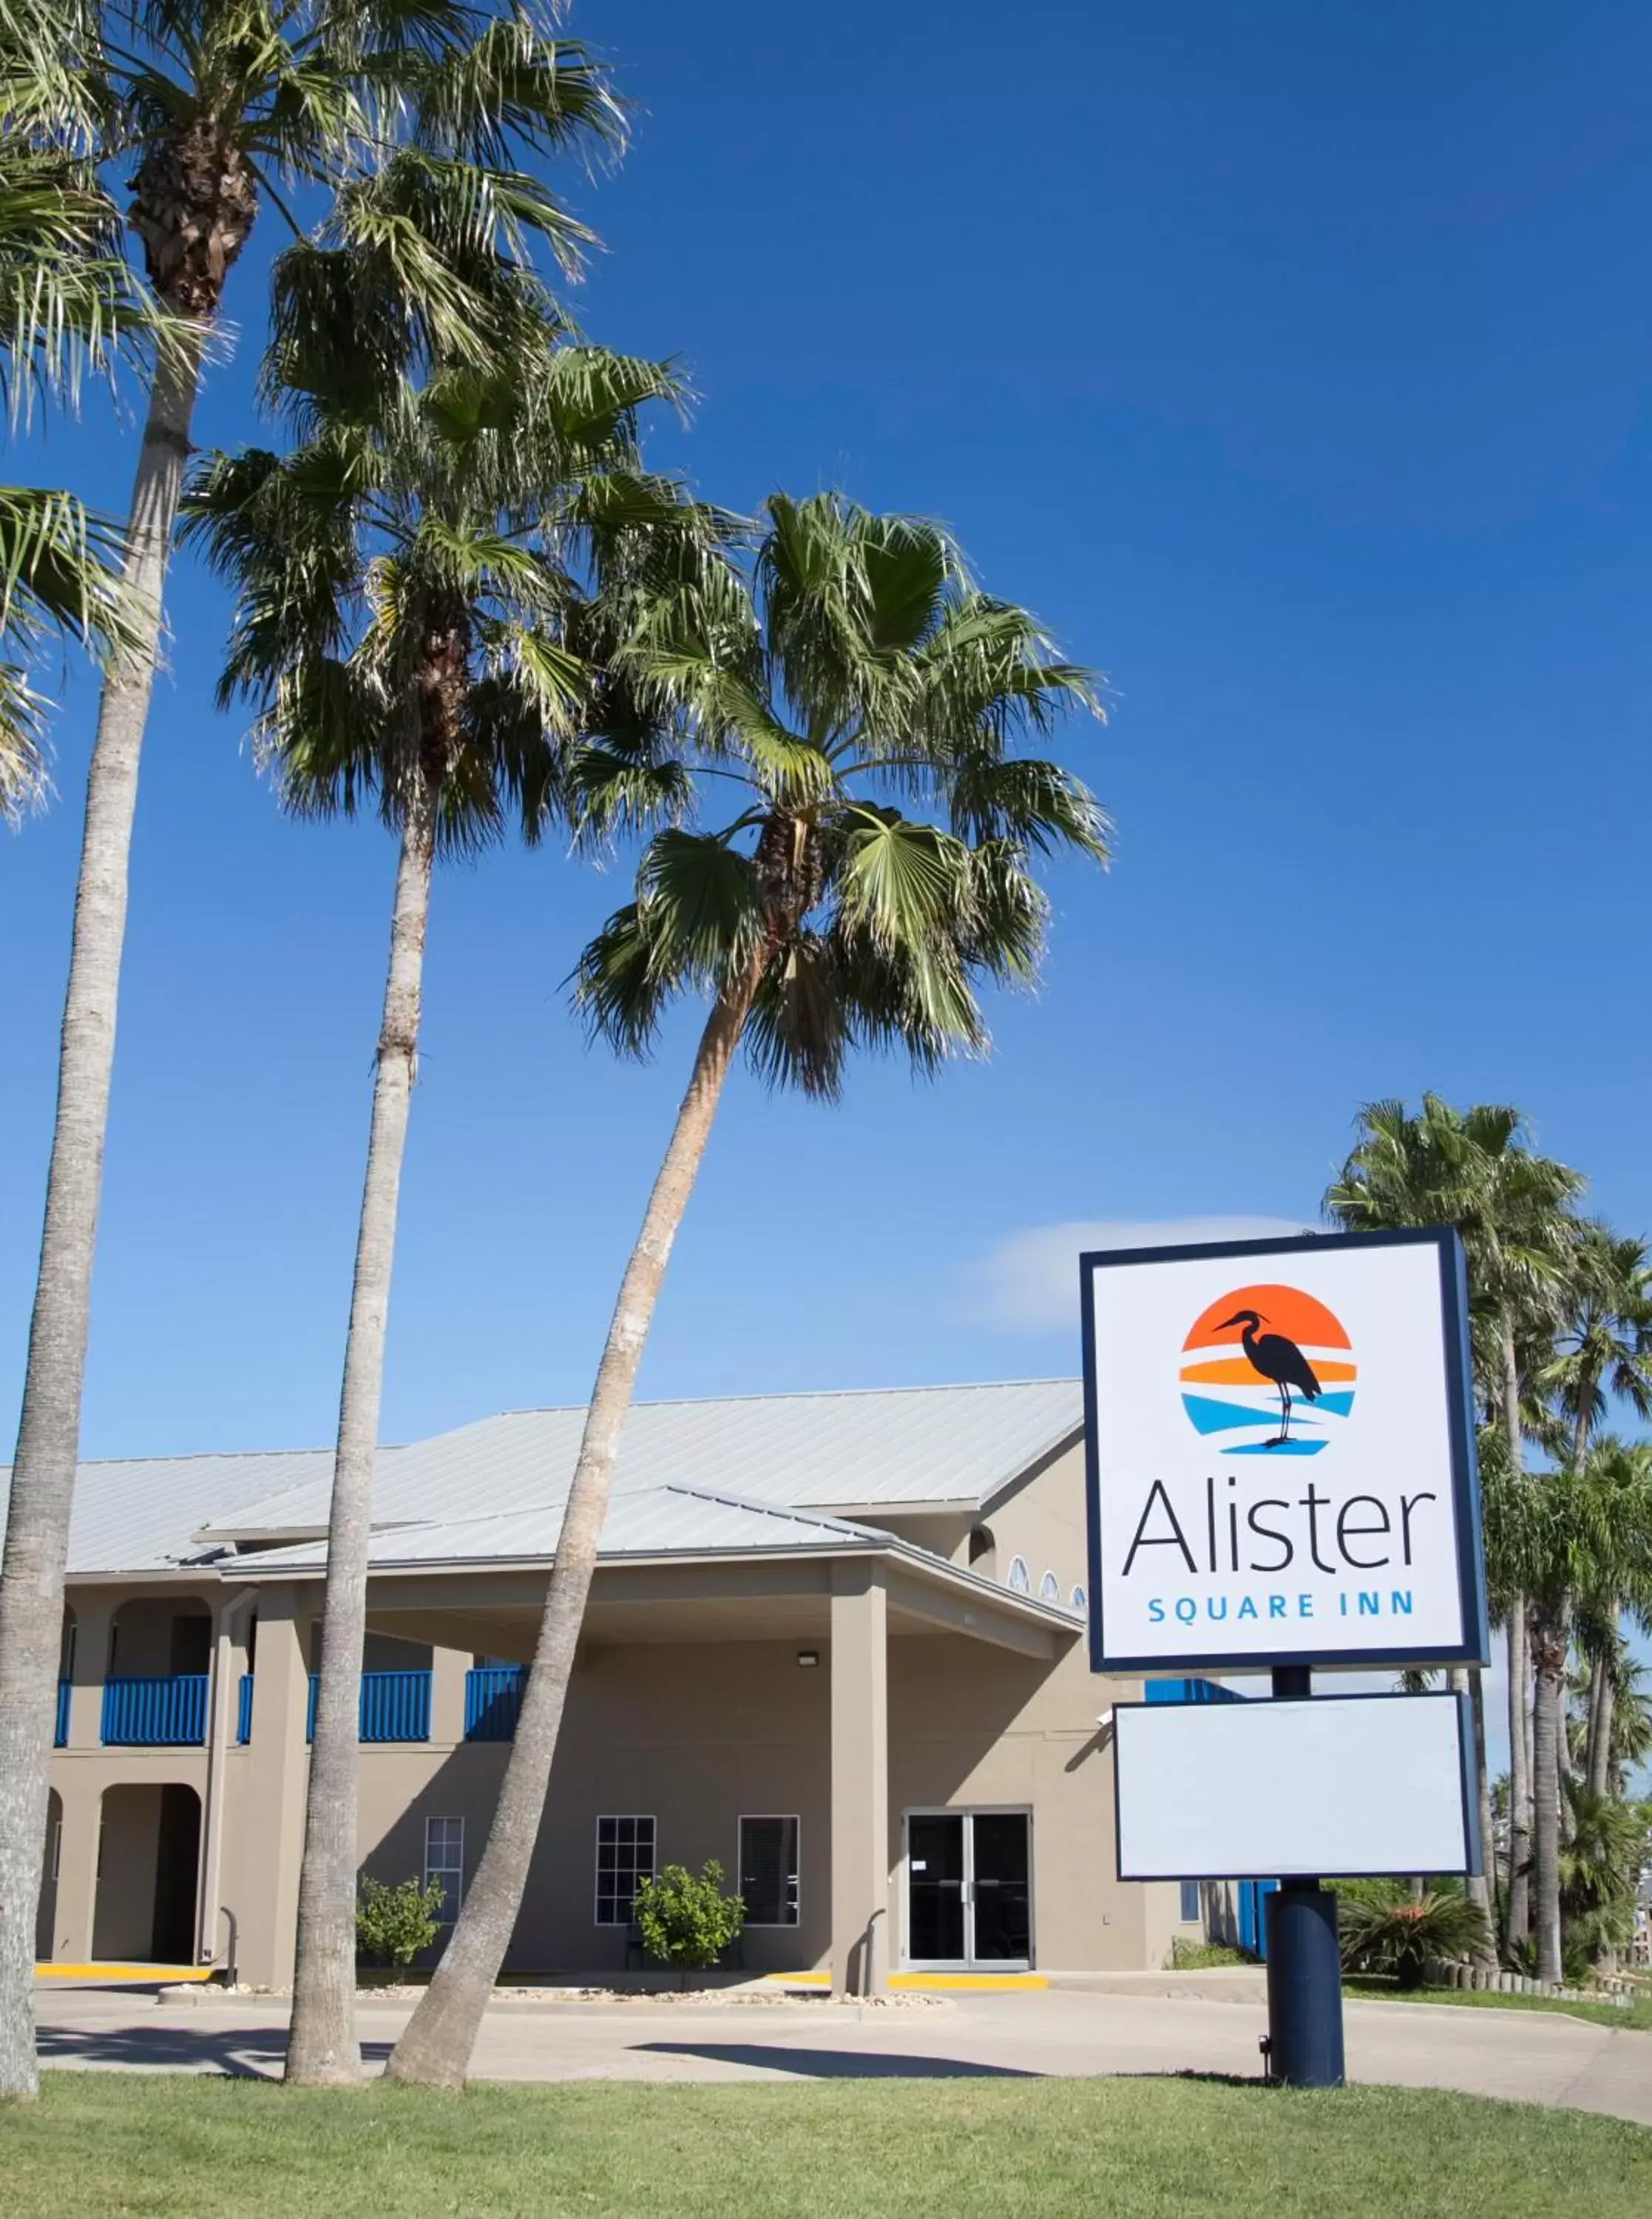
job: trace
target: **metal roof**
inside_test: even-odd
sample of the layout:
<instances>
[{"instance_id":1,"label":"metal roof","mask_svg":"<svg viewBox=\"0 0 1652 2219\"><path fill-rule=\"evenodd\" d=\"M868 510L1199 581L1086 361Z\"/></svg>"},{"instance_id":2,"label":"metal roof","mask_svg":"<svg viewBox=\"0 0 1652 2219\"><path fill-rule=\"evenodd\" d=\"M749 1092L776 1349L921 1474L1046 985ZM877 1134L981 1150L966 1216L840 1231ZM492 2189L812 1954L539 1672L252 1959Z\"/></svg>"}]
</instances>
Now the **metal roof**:
<instances>
[{"instance_id":1,"label":"metal roof","mask_svg":"<svg viewBox=\"0 0 1652 2219\"><path fill-rule=\"evenodd\" d=\"M1046 1381L973 1386L818 1393L639 1403L628 1414L614 1485L616 1495L675 1485L785 1507L921 1508L927 1503L978 1503L1081 1428L1083 1392L1076 1381ZM500 1414L397 1451L376 1479L375 1522L444 1520L459 1506L473 1514L561 1506L572 1476L586 1413L580 1406ZM326 1526L328 1475L324 1471L214 1524L220 1531L290 1532Z\"/></svg>"},{"instance_id":2,"label":"metal roof","mask_svg":"<svg viewBox=\"0 0 1652 2219\"><path fill-rule=\"evenodd\" d=\"M90 1461L79 1466L72 1508L68 1563L71 1576L164 1569L202 1553L193 1536L207 1520L233 1520L242 1507L263 1500L275 1490L317 1489L325 1503L332 1471L333 1451L313 1450ZM0 1467L0 1516L9 1496L10 1467ZM387 1473L396 1451L381 1451L379 1469Z\"/></svg>"},{"instance_id":3,"label":"metal roof","mask_svg":"<svg viewBox=\"0 0 1652 2219\"><path fill-rule=\"evenodd\" d=\"M619 1494L612 1500L599 1546L603 1560L684 1553L697 1556L884 1546L890 1537L854 1524L674 1486ZM375 1529L369 1559L376 1569L421 1564L549 1561L554 1557L564 1512L561 1500L551 1505ZM238 1558L236 1574L320 1572L326 1559L323 1543L307 1543Z\"/></svg>"},{"instance_id":4,"label":"metal roof","mask_svg":"<svg viewBox=\"0 0 1652 2219\"><path fill-rule=\"evenodd\" d=\"M604 1550L624 1552L833 1545L876 1538L873 1525L765 1514L980 1503L1079 1432L1083 1395L1077 1381L1036 1381L970 1386L833 1392L638 1403L627 1419ZM303 1545L258 1553L259 1565L312 1559L309 1537L326 1526L333 1451L325 1449L87 1462L78 1471L68 1562L71 1577L165 1569L245 1536ZM499 1414L422 1442L378 1451L374 1501L375 1533L431 1561L466 1527L491 1559L551 1555L576 1457L585 1411L573 1407ZM398 1528L444 1529L417 1544ZM0 1510L10 1475L0 1467Z\"/></svg>"}]
</instances>

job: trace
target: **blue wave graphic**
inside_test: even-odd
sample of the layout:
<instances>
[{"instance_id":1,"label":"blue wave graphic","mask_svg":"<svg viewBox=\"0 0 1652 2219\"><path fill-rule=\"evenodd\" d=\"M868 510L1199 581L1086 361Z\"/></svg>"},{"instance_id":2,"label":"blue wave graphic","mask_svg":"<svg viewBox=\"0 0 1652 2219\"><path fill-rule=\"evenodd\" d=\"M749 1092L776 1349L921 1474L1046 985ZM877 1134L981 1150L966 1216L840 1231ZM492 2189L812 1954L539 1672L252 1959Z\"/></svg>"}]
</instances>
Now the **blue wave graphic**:
<instances>
[{"instance_id":1,"label":"blue wave graphic","mask_svg":"<svg viewBox=\"0 0 1652 2219\"><path fill-rule=\"evenodd\" d=\"M1294 1434L1283 1442L1275 1441L1243 1445L1228 1445L1222 1453L1231 1456L1266 1455L1276 1457L1291 1456L1311 1456L1320 1451L1327 1444L1324 1439L1307 1440L1297 1439Z\"/></svg>"},{"instance_id":2,"label":"blue wave graphic","mask_svg":"<svg viewBox=\"0 0 1652 2219\"><path fill-rule=\"evenodd\" d=\"M1183 1400L1189 1417L1201 1434L1236 1428L1266 1425L1276 1408L1231 1403L1183 1390ZM1346 1417L1351 1414L1354 1400L1354 1390L1326 1391L1312 1405L1301 1398L1293 1402L1292 1425L1314 1423L1321 1414Z\"/></svg>"}]
</instances>

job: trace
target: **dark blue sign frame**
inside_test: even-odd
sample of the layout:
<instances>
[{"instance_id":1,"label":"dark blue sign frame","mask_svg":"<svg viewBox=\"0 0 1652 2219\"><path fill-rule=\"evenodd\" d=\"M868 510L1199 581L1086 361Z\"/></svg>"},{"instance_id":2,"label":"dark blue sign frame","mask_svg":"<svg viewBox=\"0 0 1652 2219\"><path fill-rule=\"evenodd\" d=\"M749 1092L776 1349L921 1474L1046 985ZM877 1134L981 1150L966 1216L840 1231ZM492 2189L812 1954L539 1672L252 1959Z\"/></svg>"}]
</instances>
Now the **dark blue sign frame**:
<instances>
[{"instance_id":1,"label":"dark blue sign frame","mask_svg":"<svg viewBox=\"0 0 1652 2219\"><path fill-rule=\"evenodd\" d=\"M1454 1228L1437 1227L1088 1252L1079 1258L1082 1311L1089 1570L1090 1666L1098 1674L1183 1674L1205 1671L1264 1672L1279 1664L1347 1669L1487 1664L1489 1634L1475 1432L1466 1270L1462 1242ZM1264 1259L1345 1249L1432 1246L1438 1259L1463 1642L1453 1647L1372 1644L1345 1649L1227 1651L1179 1650L1143 1657L1109 1654L1104 1617L1096 1390L1094 1275L1099 1270L1172 1261Z\"/></svg>"}]
</instances>

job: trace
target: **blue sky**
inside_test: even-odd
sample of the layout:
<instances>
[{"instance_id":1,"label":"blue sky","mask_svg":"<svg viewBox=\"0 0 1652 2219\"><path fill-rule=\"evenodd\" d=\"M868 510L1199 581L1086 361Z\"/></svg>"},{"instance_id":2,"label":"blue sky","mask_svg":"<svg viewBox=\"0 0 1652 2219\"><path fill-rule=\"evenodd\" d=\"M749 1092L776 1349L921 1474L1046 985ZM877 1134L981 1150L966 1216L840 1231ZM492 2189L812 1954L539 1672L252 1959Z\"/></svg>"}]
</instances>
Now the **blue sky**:
<instances>
[{"instance_id":1,"label":"blue sky","mask_svg":"<svg viewBox=\"0 0 1652 2219\"><path fill-rule=\"evenodd\" d=\"M572 28L618 56L638 109L634 150L617 177L569 188L609 246L579 305L594 338L680 358L701 396L686 431L662 423L652 450L729 505L823 486L947 519L991 588L1027 602L1110 682L1111 724L1065 743L1119 822L1112 874L1061 869L1046 990L995 1010L996 1059L928 1086L868 1066L830 1113L734 1085L676 1258L642 1382L650 1395L1050 1374L1077 1368L1076 1227L1218 1216L1310 1221L1362 1099L1393 1093L1514 1099L1624 1229L1652 1230L1641 896L1649 786L1652 297L1642 274L1652 164L1652 17L1629 5L1126 6L1030 0L1008 18L971 0L810 9L580 0ZM144 774L84 1436L90 1455L324 1442L333 1421L393 861L379 828L284 823L211 694L227 616L219 590L182 563ZM582 1043L562 981L623 882L549 854L500 853L438 883L387 1381L385 1437L410 1438L504 1407L581 1399L686 1065L687 1025L641 1071ZM32 1281L92 685L66 672L54 810L0 843L0 1407L16 1410ZM233 279L239 349L214 376L198 434L226 445L248 437L272 214ZM123 507L134 438L96 403L48 451L85 490Z\"/></svg>"}]
</instances>

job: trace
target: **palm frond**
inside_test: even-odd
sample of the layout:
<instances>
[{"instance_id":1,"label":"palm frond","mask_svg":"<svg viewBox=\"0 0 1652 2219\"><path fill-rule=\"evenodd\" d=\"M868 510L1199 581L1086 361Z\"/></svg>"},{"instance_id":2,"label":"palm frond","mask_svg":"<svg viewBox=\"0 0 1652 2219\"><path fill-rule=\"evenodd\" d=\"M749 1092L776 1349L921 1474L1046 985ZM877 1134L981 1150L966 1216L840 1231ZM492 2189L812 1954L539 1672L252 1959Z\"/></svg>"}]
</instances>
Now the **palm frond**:
<instances>
[{"instance_id":1,"label":"palm frond","mask_svg":"<svg viewBox=\"0 0 1652 2219\"><path fill-rule=\"evenodd\" d=\"M42 805L50 789L45 735L45 712L48 705L30 685L27 670L18 664L0 661L0 823L15 828L28 810Z\"/></svg>"},{"instance_id":2,"label":"palm frond","mask_svg":"<svg viewBox=\"0 0 1652 2219\"><path fill-rule=\"evenodd\" d=\"M624 115L605 72L580 43L545 36L525 14L514 14L493 22L479 36L411 65L399 58L395 87L407 115L414 143L481 165L503 167L515 142L539 154L577 146L593 155L618 155L627 136Z\"/></svg>"},{"instance_id":3,"label":"palm frond","mask_svg":"<svg viewBox=\"0 0 1652 2219\"><path fill-rule=\"evenodd\" d=\"M1105 812L1086 786L1057 764L1042 760L971 751L947 780L953 830L961 838L974 842L1007 839L1043 855L1069 847L1102 864L1109 860L1110 824Z\"/></svg>"}]
</instances>

